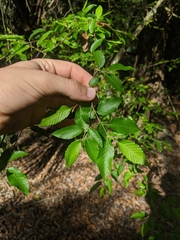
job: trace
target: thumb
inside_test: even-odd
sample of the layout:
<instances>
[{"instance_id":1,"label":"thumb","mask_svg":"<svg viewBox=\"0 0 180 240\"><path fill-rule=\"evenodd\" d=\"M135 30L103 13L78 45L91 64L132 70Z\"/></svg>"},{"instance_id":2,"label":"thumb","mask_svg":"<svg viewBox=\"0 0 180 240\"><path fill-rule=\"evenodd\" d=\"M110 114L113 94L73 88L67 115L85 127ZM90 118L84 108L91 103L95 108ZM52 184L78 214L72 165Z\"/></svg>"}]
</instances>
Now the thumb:
<instances>
[{"instance_id":1,"label":"thumb","mask_svg":"<svg viewBox=\"0 0 180 240\"><path fill-rule=\"evenodd\" d=\"M48 79L48 89L50 96L53 92L54 95L63 95L68 97L73 100L78 101L92 101L96 96L96 90L93 88L88 87L84 85L73 79L69 79L61 77L57 75L53 75L53 76L52 80Z\"/></svg>"}]
</instances>

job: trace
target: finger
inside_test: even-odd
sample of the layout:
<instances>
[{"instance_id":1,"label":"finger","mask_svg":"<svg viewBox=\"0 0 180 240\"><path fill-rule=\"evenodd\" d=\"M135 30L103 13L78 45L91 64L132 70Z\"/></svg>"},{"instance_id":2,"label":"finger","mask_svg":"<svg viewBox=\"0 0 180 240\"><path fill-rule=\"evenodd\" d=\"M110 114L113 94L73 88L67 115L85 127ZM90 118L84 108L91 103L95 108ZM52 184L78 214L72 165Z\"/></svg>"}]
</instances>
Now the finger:
<instances>
[{"instance_id":1,"label":"finger","mask_svg":"<svg viewBox=\"0 0 180 240\"><path fill-rule=\"evenodd\" d=\"M87 87L83 85L77 81L73 79L62 78L62 77L48 73L45 78L41 79L46 83L42 85L45 86L46 86L47 95L53 94L56 95L60 94L65 96L75 101L90 101L94 99L96 95L96 90L93 88Z\"/></svg>"},{"instance_id":2,"label":"finger","mask_svg":"<svg viewBox=\"0 0 180 240\"><path fill-rule=\"evenodd\" d=\"M19 105L29 107L27 106L36 102L34 101L39 101L43 98L50 96L57 95L63 95L70 98L71 100L80 101L90 101L94 99L96 95L95 89L85 86L73 79L70 79L59 76L52 73L36 70L38 69L29 69L24 67L21 69L13 66L9 70L6 74L10 74L10 72L15 75L15 78L8 81L13 85L15 82L17 86L16 93L17 95L22 96L18 99L15 99L17 103L19 100ZM21 99L23 99L24 102L23 105ZM12 81L13 80L13 84Z\"/></svg>"},{"instance_id":3,"label":"finger","mask_svg":"<svg viewBox=\"0 0 180 240\"><path fill-rule=\"evenodd\" d=\"M65 78L74 79L78 81L82 84L86 86L88 86L88 84L90 80L92 77L92 75L90 74L77 64L66 61L49 59L34 59L30 61L19 62L12 65L11 66L30 68L35 68L41 70L46 71L50 73L56 74Z\"/></svg>"},{"instance_id":4,"label":"finger","mask_svg":"<svg viewBox=\"0 0 180 240\"><path fill-rule=\"evenodd\" d=\"M92 75L90 74L77 64L65 61L58 60L44 59L34 59L36 60L31 60L37 62L41 69L49 72L54 73L65 78L72 79L74 79L87 86L89 82L92 77Z\"/></svg>"}]
</instances>

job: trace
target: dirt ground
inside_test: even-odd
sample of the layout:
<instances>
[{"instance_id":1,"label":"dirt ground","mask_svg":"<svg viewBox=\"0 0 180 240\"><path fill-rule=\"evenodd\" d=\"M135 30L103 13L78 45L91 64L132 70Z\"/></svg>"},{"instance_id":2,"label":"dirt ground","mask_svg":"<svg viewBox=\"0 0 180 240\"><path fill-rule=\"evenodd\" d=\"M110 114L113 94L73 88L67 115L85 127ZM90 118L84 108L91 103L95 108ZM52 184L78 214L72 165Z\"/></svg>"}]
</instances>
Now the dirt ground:
<instances>
[{"instance_id":1,"label":"dirt ground","mask_svg":"<svg viewBox=\"0 0 180 240\"><path fill-rule=\"evenodd\" d=\"M73 166L69 170L65 165L63 158L63 153L67 144L56 139L44 137L27 130L21 134L19 141L19 146L28 152L29 156L13 162L13 166L19 167L28 177L30 185L30 194L26 196L7 184L3 177L0 182L0 239L5 240L56 240L91 239L109 240L114 239L131 240L145 239L140 236L141 221L129 218L135 211L142 211L151 212L149 203L146 198L135 196L134 192L136 188L137 179L132 180L128 188L124 188L121 177L119 184L114 184L114 189L112 197L108 195L104 198L100 198L98 190L89 195L89 190L94 183L94 179L98 173L96 166L92 163L84 152L82 152ZM160 198L160 203L169 196L173 196L180 202L180 130L178 126L177 121L173 121L167 118L161 120L164 127L164 130L160 137L170 143L172 150L171 152L165 150L160 154L152 153L148 158L151 168L149 174L151 180L155 187L161 191ZM180 106L178 102L175 106L176 110L180 111Z\"/></svg>"}]
</instances>

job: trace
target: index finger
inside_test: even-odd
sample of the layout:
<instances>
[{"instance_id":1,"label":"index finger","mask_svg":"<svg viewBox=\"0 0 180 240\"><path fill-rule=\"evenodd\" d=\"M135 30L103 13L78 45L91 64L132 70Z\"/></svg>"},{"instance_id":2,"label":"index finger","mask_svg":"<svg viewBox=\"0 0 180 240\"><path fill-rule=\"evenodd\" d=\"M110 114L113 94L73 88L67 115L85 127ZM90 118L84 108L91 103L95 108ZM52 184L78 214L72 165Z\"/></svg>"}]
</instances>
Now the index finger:
<instances>
[{"instance_id":1,"label":"index finger","mask_svg":"<svg viewBox=\"0 0 180 240\"><path fill-rule=\"evenodd\" d=\"M33 62L35 62L40 70L43 70L52 73L56 74L65 78L77 80L77 81L86 86L90 86L88 84L90 80L92 77L93 76L77 64L66 61L49 59L34 59L30 61Z\"/></svg>"}]
</instances>

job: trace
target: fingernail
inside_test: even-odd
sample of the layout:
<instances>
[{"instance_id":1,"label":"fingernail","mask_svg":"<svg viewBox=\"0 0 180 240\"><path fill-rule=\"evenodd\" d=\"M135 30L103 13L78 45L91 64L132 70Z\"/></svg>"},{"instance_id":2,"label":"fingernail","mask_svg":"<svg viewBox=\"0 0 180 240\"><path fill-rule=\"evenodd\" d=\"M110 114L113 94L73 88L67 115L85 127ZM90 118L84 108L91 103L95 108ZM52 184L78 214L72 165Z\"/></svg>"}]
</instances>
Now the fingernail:
<instances>
[{"instance_id":1,"label":"fingernail","mask_svg":"<svg viewBox=\"0 0 180 240\"><path fill-rule=\"evenodd\" d=\"M87 97L90 99L94 99L94 98L96 94L96 92L94 88L87 88Z\"/></svg>"}]
</instances>

